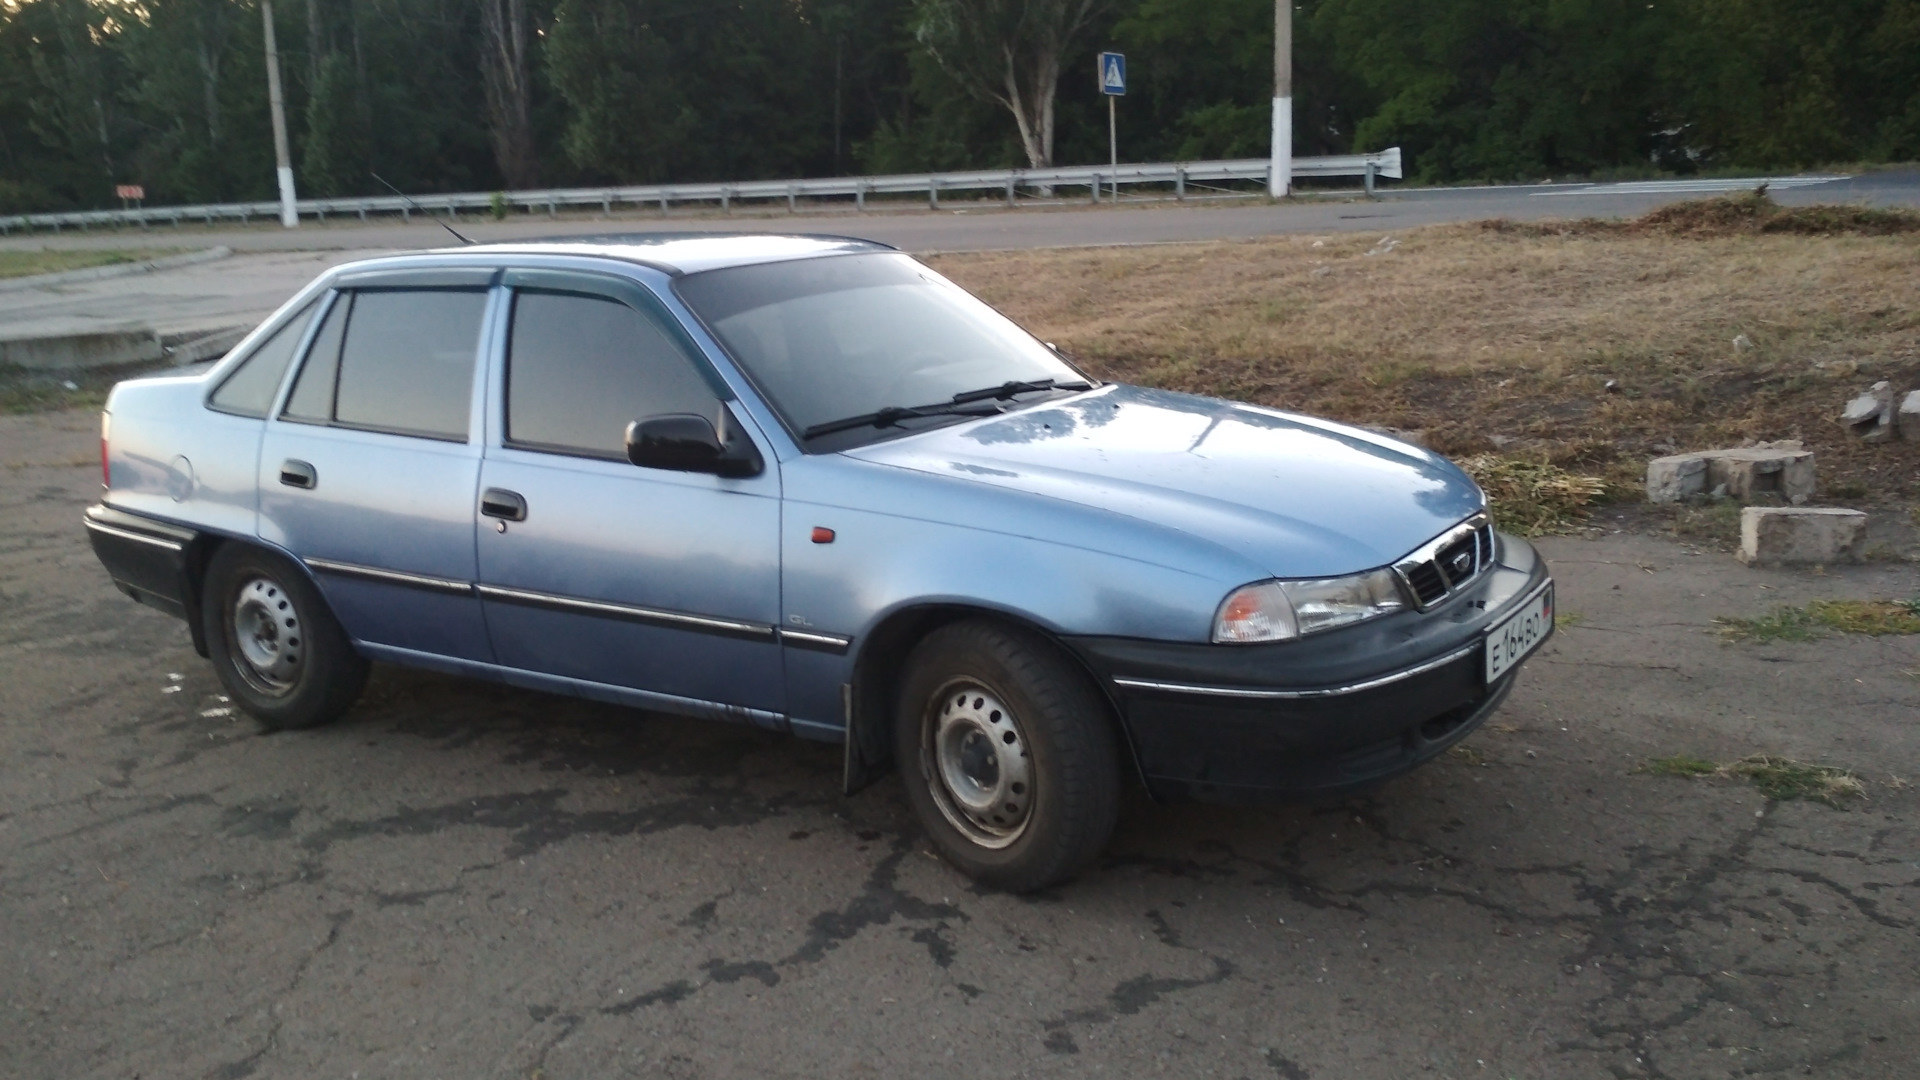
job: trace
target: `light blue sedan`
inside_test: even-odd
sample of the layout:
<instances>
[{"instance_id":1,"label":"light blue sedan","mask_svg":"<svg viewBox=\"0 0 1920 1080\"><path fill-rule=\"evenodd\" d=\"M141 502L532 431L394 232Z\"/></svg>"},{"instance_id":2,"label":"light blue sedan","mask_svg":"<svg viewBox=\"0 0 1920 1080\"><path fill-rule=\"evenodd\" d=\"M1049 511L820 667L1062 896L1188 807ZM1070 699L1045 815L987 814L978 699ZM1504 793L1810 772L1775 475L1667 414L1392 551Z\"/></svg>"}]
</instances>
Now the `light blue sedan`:
<instances>
[{"instance_id":1,"label":"light blue sedan","mask_svg":"<svg viewBox=\"0 0 1920 1080\"><path fill-rule=\"evenodd\" d=\"M121 383L102 416L103 501L85 515L95 550L123 592L183 618L233 698L268 729L315 726L350 708L375 660L656 710L748 723L845 746L845 788L855 792L900 763L912 805L939 850L964 872L1003 889L1031 890L1067 879L1100 852L1113 827L1123 783L1139 780L1156 796L1239 800L1339 793L1403 773L1462 739L1503 701L1522 661L1553 631L1553 582L1532 546L1492 529L1479 487L1440 456L1360 429L1233 402L1100 382L934 271L884 245L833 237L659 235L474 247L349 263L324 274L208 371Z\"/></svg>"}]
</instances>

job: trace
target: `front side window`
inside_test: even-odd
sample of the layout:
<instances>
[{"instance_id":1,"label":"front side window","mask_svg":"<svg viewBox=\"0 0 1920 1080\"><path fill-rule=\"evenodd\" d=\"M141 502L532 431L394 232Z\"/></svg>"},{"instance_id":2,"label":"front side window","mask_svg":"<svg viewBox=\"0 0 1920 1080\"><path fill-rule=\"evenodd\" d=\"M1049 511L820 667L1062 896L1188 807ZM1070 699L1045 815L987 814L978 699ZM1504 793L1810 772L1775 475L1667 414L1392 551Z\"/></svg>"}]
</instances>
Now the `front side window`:
<instances>
[{"instance_id":1,"label":"front side window","mask_svg":"<svg viewBox=\"0 0 1920 1080\"><path fill-rule=\"evenodd\" d=\"M367 289L341 295L317 335L284 414L289 419L449 440L466 440L478 339L487 296L484 290L428 289Z\"/></svg>"},{"instance_id":2,"label":"front side window","mask_svg":"<svg viewBox=\"0 0 1920 1080\"><path fill-rule=\"evenodd\" d=\"M516 447L625 460L625 431L632 420L672 413L716 414L717 397L698 373L694 361L654 319L619 301L590 295L523 288L516 291L507 365L507 442Z\"/></svg>"},{"instance_id":3,"label":"front side window","mask_svg":"<svg viewBox=\"0 0 1920 1080\"><path fill-rule=\"evenodd\" d=\"M207 403L216 410L254 418L264 418L270 410L275 396L317 305L317 301L308 304L253 350L226 378Z\"/></svg>"},{"instance_id":4,"label":"front side window","mask_svg":"<svg viewBox=\"0 0 1920 1080\"><path fill-rule=\"evenodd\" d=\"M687 275L674 286L748 372L794 433L882 410L936 404L1009 383L1078 383L1083 377L1048 348L998 312L905 255L888 253L839 256L741 266Z\"/></svg>"}]
</instances>

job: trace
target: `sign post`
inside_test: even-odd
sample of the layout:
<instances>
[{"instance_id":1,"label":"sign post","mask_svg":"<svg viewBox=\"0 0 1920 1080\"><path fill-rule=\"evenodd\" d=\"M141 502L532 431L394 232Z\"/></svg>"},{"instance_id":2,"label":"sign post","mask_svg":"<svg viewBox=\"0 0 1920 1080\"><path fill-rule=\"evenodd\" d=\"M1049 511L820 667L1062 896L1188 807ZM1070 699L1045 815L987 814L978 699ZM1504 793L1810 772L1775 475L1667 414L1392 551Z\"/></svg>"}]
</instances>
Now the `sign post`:
<instances>
[{"instance_id":1,"label":"sign post","mask_svg":"<svg viewBox=\"0 0 1920 1080\"><path fill-rule=\"evenodd\" d=\"M1117 52L1102 52L1099 56L1099 82L1101 91L1107 98L1109 106L1110 162L1113 169L1111 190L1116 204L1118 196L1117 113L1116 105L1117 97L1126 95L1126 60L1125 55ZM1096 183L1095 194L1097 200L1098 190Z\"/></svg>"},{"instance_id":2,"label":"sign post","mask_svg":"<svg viewBox=\"0 0 1920 1080\"><path fill-rule=\"evenodd\" d=\"M143 204L144 196L144 185L130 184L120 184L115 187L116 196L122 201L123 211L127 209L129 202Z\"/></svg>"}]
</instances>

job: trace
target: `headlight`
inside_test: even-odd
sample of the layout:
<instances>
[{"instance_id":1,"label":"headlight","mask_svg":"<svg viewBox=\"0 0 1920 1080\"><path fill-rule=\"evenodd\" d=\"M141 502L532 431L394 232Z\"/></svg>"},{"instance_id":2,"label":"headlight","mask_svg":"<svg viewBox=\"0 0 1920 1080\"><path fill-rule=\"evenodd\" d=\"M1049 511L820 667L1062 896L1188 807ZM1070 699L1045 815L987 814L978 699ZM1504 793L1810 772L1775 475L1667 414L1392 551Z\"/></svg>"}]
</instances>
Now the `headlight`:
<instances>
[{"instance_id":1,"label":"headlight","mask_svg":"<svg viewBox=\"0 0 1920 1080\"><path fill-rule=\"evenodd\" d=\"M1384 568L1357 575L1330 579L1261 582L1241 588L1228 596L1219 609L1213 633L1214 643L1254 643L1290 640L1301 636L1362 621L1404 609L1406 605L1391 569Z\"/></svg>"}]
</instances>

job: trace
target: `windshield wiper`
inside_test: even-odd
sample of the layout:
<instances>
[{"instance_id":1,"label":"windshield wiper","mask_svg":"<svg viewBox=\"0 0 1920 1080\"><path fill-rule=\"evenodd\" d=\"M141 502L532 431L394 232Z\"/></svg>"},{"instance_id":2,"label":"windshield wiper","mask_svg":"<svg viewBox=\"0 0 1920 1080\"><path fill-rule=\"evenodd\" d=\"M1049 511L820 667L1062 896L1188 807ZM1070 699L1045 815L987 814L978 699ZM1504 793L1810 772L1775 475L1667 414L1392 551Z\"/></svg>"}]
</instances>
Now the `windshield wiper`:
<instances>
[{"instance_id":1,"label":"windshield wiper","mask_svg":"<svg viewBox=\"0 0 1920 1080\"><path fill-rule=\"evenodd\" d=\"M803 438L812 439L820 436L867 427L882 428L896 426L901 420L945 415L964 416L985 416L996 415L1002 410L996 405L978 405L968 401L954 401L909 407L889 406L871 413L809 426L803 433Z\"/></svg>"},{"instance_id":2,"label":"windshield wiper","mask_svg":"<svg viewBox=\"0 0 1920 1080\"><path fill-rule=\"evenodd\" d=\"M987 400L1008 400L1021 393L1054 390L1084 391L1092 388L1092 384L1083 380L1058 381L1050 378L1030 381L1009 381L994 387L958 393L950 399L953 404L963 404Z\"/></svg>"}]
</instances>

